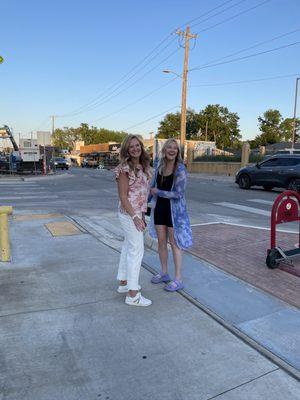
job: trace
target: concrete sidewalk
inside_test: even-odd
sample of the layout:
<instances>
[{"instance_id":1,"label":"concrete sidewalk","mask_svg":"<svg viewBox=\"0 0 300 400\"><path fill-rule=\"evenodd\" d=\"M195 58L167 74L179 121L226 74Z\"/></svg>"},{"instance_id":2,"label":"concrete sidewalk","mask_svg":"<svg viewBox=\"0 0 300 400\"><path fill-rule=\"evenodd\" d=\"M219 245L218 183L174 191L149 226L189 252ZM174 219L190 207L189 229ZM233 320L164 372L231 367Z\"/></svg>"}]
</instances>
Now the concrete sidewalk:
<instances>
[{"instance_id":1,"label":"concrete sidewalk","mask_svg":"<svg viewBox=\"0 0 300 400\"><path fill-rule=\"evenodd\" d=\"M141 270L141 283L144 295L154 301L150 308L129 307L124 304L124 295L117 294L115 278L119 256L118 247L121 242L116 234L104 234L108 231L103 224L98 230L94 221L89 221L90 229L83 229L84 219L73 224L75 229L66 230L63 236L53 236L50 231L55 225L44 224L60 222L60 228L73 221L61 215L48 215L35 218L27 214L25 218L18 218L11 221L11 235L13 259L11 263L0 263L0 343L1 349L0 400L78 400L104 399L117 400L125 399L208 400L215 399L228 400L261 399L265 400L300 399L300 386L299 382L202 311L192 302L178 293L171 294L162 290L162 285L150 285L151 273L146 269ZM146 253L149 265L158 262L157 255L151 251Z\"/></svg>"}]
</instances>

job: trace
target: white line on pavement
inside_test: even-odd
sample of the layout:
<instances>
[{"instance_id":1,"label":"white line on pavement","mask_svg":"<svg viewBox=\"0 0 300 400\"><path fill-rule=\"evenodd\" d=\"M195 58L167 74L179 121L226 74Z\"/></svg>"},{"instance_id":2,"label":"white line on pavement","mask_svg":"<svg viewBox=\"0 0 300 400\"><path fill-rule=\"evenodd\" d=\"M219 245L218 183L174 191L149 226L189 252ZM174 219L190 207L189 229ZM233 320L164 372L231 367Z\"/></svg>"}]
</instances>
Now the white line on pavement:
<instances>
[{"instance_id":1,"label":"white line on pavement","mask_svg":"<svg viewBox=\"0 0 300 400\"><path fill-rule=\"evenodd\" d=\"M24 192L14 191L10 191L11 195L15 196L26 195L45 195L49 193L48 191L31 190Z\"/></svg>"},{"instance_id":2,"label":"white line on pavement","mask_svg":"<svg viewBox=\"0 0 300 400\"><path fill-rule=\"evenodd\" d=\"M4 182L0 180L0 185L6 186L11 185L16 186L14 185L31 186L37 186L40 184L38 183L33 182L29 182L17 181L18 182L4 181Z\"/></svg>"},{"instance_id":3,"label":"white line on pavement","mask_svg":"<svg viewBox=\"0 0 300 400\"><path fill-rule=\"evenodd\" d=\"M0 200L16 200L25 199L23 200L32 199L36 199L53 198L57 198L60 196L53 195L49 195L47 196L2 196L1 195Z\"/></svg>"},{"instance_id":4,"label":"white line on pavement","mask_svg":"<svg viewBox=\"0 0 300 400\"><path fill-rule=\"evenodd\" d=\"M222 202L220 203L213 203L216 205L220 206L234 209L238 210L252 213L260 215L269 216L271 215L271 212L269 211L264 210L252 207L245 206L237 204L226 202Z\"/></svg>"},{"instance_id":5,"label":"white line on pavement","mask_svg":"<svg viewBox=\"0 0 300 400\"><path fill-rule=\"evenodd\" d=\"M272 205L274 204L274 201L270 201L261 199L248 199L247 201L261 204Z\"/></svg>"},{"instance_id":6,"label":"white line on pavement","mask_svg":"<svg viewBox=\"0 0 300 400\"><path fill-rule=\"evenodd\" d=\"M215 225L219 224L226 225L242 227L248 228L252 228L257 229L270 231L272 229L268 227L252 226L254 225L241 224L226 222L219 222L215 221L217 222L211 222L195 224L192 224L191 227L203 226L207 225L211 225L215 224ZM292 233L294 234L298 233L298 228L295 228L295 230L290 230L279 228L275 230L278 232L288 233Z\"/></svg>"}]
</instances>

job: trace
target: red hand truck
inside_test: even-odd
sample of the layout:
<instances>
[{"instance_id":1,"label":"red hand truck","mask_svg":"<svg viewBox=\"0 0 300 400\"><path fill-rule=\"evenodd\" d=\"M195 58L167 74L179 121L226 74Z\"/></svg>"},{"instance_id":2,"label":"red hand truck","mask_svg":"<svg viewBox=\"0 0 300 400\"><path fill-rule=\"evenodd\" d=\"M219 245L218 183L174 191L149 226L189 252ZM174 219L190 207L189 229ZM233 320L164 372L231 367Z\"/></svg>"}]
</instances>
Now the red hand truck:
<instances>
[{"instance_id":1,"label":"red hand truck","mask_svg":"<svg viewBox=\"0 0 300 400\"><path fill-rule=\"evenodd\" d=\"M275 269L281 261L286 261L290 262L291 258L300 255L300 224L299 229L298 248L283 251L279 246L276 246L276 225L289 222L300 221L300 194L294 191L285 191L276 198L272 207L271 218L271 248L267 250L266 264L268 268Z\"/></svg>"}]
</instances>

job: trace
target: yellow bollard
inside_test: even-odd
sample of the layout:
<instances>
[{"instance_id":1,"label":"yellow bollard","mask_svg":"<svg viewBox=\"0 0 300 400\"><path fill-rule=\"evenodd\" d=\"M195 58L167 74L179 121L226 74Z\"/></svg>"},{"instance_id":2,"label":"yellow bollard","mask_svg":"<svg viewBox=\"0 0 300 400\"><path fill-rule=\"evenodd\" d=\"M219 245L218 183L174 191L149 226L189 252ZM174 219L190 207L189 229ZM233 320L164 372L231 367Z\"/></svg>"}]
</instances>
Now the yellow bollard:
<instances>
[{"instance_id":1,"label":"yellow bollard","mask_svg":"<svg viewBox=\"0 0 300 400\"><path fill-rule=\"evenodd\" d=\"M8 219L8 215L12 214L12 207L10 206L1 206L0 209L0 261L1 261L5 262L10 261L10 247L9 234Z\"/></svg>"}]
</instances>

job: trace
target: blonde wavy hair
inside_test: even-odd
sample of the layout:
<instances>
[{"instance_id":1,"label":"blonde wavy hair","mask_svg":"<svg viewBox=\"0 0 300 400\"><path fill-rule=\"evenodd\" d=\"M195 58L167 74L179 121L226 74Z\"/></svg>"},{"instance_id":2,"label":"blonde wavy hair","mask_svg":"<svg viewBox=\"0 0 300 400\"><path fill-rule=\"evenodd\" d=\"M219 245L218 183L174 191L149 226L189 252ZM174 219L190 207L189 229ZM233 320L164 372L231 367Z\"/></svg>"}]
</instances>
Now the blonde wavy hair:
<instances>
[{"instance_id":1,"label":"blonde wavy hair","mask_svg":"<svg viewBox=\"0 0 300 400\"><path fill-rule=\"evenodd\" d=\"M144 147L144 145L140 136L139 135L135 135L129 134L123 141L121 145L119 156L119 158L121 165L129 165L130 169L134 171L134 166L132 162L131 158L129 154L129 147L132 140L135 139L140 143L141 149L141 155L139 161L140 165L141 163L142 168L145 173L149 174L150 160L150 158Z\"/></svg>"},{"instance_id":2,"label":"blonde wavy hair","mask_svg":"<svg viewBox=\"0 0 300 400\"><path fill-rule=\"evenodd\" d=\"M160 152L159 159L159 163L158 170L160 175L163 176L164 170L165 172L167 162L166 159L166 150L167 146L171 143L175 143L177 147L177 155L175 159L174 169L173 173L175 171L179 163L183 163L183 161L181 155L180 146L175 138L169 138L163 145L163 146Z\"/></svg>"}]
</instances>

